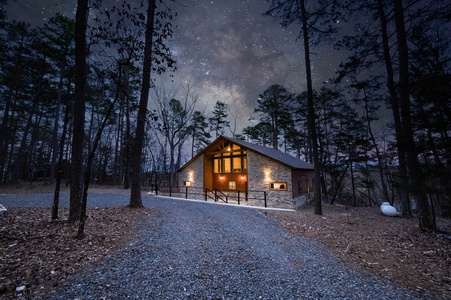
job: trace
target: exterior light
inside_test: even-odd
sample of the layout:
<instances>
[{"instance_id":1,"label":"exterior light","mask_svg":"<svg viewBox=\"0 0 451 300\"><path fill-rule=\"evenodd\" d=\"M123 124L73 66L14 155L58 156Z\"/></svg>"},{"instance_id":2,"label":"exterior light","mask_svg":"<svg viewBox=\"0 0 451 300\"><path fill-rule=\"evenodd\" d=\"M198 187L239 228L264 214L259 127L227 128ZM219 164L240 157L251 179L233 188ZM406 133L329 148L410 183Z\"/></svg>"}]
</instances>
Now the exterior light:
<instances>
[{"instance_id":1,"label":"exterior light","mask_svg":"<svg viewBox=\"0 0 451 300\"><path fill-rule=\"evenodd\" d=\"M265 180L268 184L271 180L270 176L270 172L269 170L265 170Z\"/></svg>"}]
</instances>

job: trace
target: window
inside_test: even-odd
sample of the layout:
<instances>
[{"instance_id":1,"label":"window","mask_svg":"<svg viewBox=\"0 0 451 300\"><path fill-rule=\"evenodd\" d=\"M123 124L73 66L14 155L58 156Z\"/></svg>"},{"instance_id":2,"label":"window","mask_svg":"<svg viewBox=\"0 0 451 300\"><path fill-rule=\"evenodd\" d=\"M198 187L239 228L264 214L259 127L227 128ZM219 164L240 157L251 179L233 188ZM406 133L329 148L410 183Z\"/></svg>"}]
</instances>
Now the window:
<instances>
[{"instance_id":1,"label":"window","mask_svg":"<svg viewBox=\"0 0 451 300\"><path fill-rule=\"evenodd\" d=\"M233 157L233 172L236 173L240 173L242 172L241 161L241 156L237 156L239 157Z\"/></svg>"},{"instance_id":2,"label":"window","mask_svg":"<svg viewBox=\"0 0 451 300\"><path fill-rule=\"evenodd\" d=\"M220 148L219 146L219 151L214 154L213 159L213 173L247 173L247 162L246 151L239 146L231 143Z\"/></svg>"},{"instance_id":3,"label":"window","mask_svg":"<svg viewBox=\"0 0 451 300\"><path fill-rule=\"evenodd\" d=\"M285 182L273 182L275 183L270 183L270 190L287 190L287 183Z\"/></svg>"},{"instance_id":4,"label":"window","mask_svg":"<svg viewBox=\"0 0 451 300\"><path fill-rule=\"evenodd\" d=\"M232 190L236 189L236 181L229 181L229 189L234 189Z\"/></svg>"},{"instance_id":5,"label":"window","mask_svg":"<svg viewBox=\"0 0 451 300\"><path fill-rule=\"evenodd\" d=\"M217 158L215 158L214 161L214 173L222 173L221 163L221 159Z\"/></svg>"},{"instance_id":6,"label":"window","mask_svg":"<svg viewBox=\"0 0 451 300\"><path fill-rule=\"evenodd\" d=\"M223 158L223 173L231 173L231 158Z\"/></svg>"}]
</instances>

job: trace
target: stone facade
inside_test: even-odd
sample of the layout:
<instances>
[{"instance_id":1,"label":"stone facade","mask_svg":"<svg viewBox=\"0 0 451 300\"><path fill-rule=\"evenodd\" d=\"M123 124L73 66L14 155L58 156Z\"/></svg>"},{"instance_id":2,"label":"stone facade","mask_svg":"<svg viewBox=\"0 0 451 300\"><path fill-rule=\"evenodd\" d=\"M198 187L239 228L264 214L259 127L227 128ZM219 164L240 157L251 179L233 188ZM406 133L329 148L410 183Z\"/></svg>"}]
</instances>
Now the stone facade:
<instances>
[{"instance_id":1,"label":"stone facade","mask_svg":"<svg viewBox=\"0 0 451 300\"><path fill-rule=\"evenodd\" d=\"M194 194L196 199L202 199L202 194L204 186L204 169L203 162L205 156L201 155L188 166L179 173L179 186L182 187L184 182L189 181L191 185L188 189Z\"/></svg>"},{"instance_id":2,"label":"stone facade","mask_svg":"<svg viewBox=\"0 0 451 300\"><path fill-rule=\"evenodd\" d=\"M287 208L297 208L312 200L307 193L311 193L314 174L308 163L304 169L292 156L287 159L287 155L278 151L268 151L260 146L255 147L249 143L238 141L230 141L226 138L220 138L212 143L183 167L179 172L179 178L180 196L195 199L213 199L248 205L265 206L265 200L268 207ZM219 172L214 170L218 159L221 164L229 157L241 157L243 163L238 165L241 172L229 170ZM189 187L184 187L184 182L190 182ZM234 155L229 151L234 146ZM236 155L237 149L241 154ZM247 168L240 169L246 164Z\"/></svg>"},{"instance_id":3,"label":"stone facade","mask_svg":"<svg viewBox=\"0 0 451 300\"><path fill-rule=\"evenodd\" d=\"M248 184L250 203L253 198L261 198L262 191L267 191L267 202L269 207L293 208L292 185L291 172L290 168L272 159L253 151L249 150L247 154L248 164L248 176L249 180ZM285 189L277 190L271 189L270 187L272 183L282 183L286 184ZM261 201L259 201L261 207Z\"/></svg>"}]
</instances>

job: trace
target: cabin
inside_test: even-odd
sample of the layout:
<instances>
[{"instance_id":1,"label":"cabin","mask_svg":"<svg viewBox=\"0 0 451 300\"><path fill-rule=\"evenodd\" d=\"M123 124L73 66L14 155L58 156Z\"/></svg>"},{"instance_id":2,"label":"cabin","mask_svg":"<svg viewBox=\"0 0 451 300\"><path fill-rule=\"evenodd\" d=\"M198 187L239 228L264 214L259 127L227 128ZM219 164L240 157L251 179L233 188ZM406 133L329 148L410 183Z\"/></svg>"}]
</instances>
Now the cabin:
<instances>
[{"instance_id":1,"label":"cabin","mask_svg":"<svg viewBox=\"0 0 451 300\"><path fill-rule=\"evenodd\" d=\"M220 136L178 170L179 186L202 191L198 193L191 194L197 194L199 199L204 199L208 193L225 196L243 204L263 206L263 200L268 203L268 207L296 208L308 202L312 197L314 182L314 166L311 164L275 149L254 144L237 139Z\"/></svg>"}]
</instances>

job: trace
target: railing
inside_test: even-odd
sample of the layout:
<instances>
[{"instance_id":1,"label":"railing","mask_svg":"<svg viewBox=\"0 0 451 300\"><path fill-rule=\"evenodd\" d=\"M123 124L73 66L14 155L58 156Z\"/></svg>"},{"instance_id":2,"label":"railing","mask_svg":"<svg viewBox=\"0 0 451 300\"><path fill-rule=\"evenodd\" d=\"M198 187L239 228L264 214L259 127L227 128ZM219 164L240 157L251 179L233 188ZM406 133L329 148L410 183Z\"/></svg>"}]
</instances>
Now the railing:
<instances>
[{"instance_id":1,"label":"railing","mask_svg":"<svg viewBox=\"0 0 451 300\"><path fill-rule=\"evenodd\" d=\"M215 202L218 202L220 200L226 203L228 203L228 195L224 193L220 190L219 189L215 189ZM220 196L220 195L226 198L225 199L225 200L221 197Z\"/></svg>"},{"instance_id":2,"label":"railing","mask_svg":"<svg viewBox=\"0 0 451 300\"><path fill-rule=\"evenodd\" d=\"M209 198L216 202L216 198L214 192L215 191L209 190L207 187L205 190L205 201L209 200L207 199ZM211 194L214 196L209 195Z\"/></svg>"},{"instance_id":3,"label":"railing","mask_svg":"<svg viewBox=\"0 0 451 300\"><path fill-rule=\"evenodd\" d=\"M249 190L245 191L235 190L226 191L217 189L213 190L206 188L204 189L196 187L159 187L155 185L151 185L151 191L155 193L155 195L164 194L169 195L169 197L179 197L187 199L189 198L198 199L204 199L206 202L210 199L216 202L221 201L225 203L232 203L236 202L239 206L243 201L247 202L251 200L255 202L261 202L263 207L268 207L268 194L266 191L256 190Z\"/></svg>"}]
</instances>

